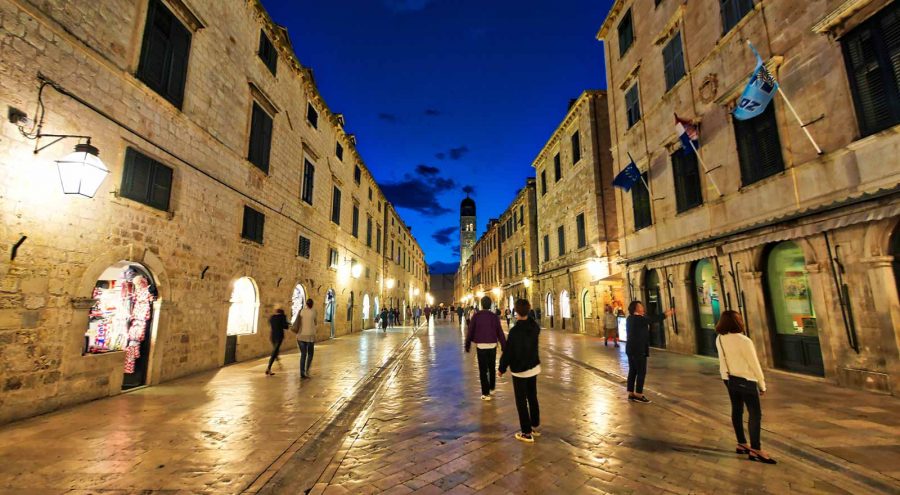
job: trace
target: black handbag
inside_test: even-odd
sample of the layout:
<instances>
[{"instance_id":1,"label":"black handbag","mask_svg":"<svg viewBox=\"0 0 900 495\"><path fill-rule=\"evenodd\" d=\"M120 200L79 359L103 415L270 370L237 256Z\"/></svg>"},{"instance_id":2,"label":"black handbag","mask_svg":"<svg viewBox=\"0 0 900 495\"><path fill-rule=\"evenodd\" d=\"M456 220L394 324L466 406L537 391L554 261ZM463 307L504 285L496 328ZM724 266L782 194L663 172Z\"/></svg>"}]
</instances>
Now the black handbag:
<instances>
[{"instance_id":1,"label":"black handbag","mask_svg":"<svg viewBox=\"0 0 900 495\"><path fill-rule=\"evenodd\" d=\"M726 367L726 371L728 375L727 386L729 390L737 393L758 394L757 382L749 380L745 378L731 375L729 370L727 357L725 356L724 343L719 346L722 352L722 358L724 359Z\"/></svg>"}]
</instances>

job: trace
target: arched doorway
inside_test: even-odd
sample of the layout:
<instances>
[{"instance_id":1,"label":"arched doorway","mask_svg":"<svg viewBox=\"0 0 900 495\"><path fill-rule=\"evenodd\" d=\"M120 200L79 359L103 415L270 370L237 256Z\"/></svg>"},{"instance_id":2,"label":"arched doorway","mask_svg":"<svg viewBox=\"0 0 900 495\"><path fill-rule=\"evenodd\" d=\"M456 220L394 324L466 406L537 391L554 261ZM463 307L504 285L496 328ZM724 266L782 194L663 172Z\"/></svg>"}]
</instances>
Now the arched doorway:
<instances>
[{"instance_id":1,"label":"arched doorway","mask_svg":"<svg viewBox=\"0 0 900 495\"><path fill-rule=\"evenodd\" d=\"M721 305L718 282L715 276L715 267L707 258L697 262L694 267L694 298L697 323L696 328L697 336L698 354L712 356L717 356L715 327L721 313Z\"/></svg>"},{"instance_id":2,"label":"arched doorway","mask_svg":"<svg viewBox=\"0 0 900 495\"><path fill-rule=\"evenodd\" d=\"M355 304L355 296L353 291L351 291L347 305L347 320L350 324L350 328L349 330L352 334L353 328L353 316Z\"/></svg>"},{"instance_id":3,"label":"arched doorway","mask_svg":"<svg viewBox=\"0 0 900 495\"><path fill-rule=\"evenodd\" d=\"M900 223L895 228L890 240L889 253L893 258L892 262L895 279L895 286L898 292L898 297L900 297Z\"/></svg>"},{"instance_id":4,"label":"arched doorway","mask_svg":"<svg viewBox=\"0 0 900 495\"><path fill-rule=\"evenodd\" d=\"M330 338L335 338L334 317L336 300L334 289L328 289L326 293L325 302L324 321L330 325Z\"/></svg>"},{"instance_id":5,"label":"arched doorway","mask_svg":"<svg viewBox=\"0 0 900 495\"><path fill-rule=\"evenodd\" d=\"M128 261L120 261L110 266L99 276L92 293L94 302L89 314L88 328L85 333L84 353L97 354L120 351L124 353L124 372L122 388L129 389L146 384L147 376L150 360L152 326L156 318L158 293L154 279L150 272L142 265Z\"/></svg>"},{"instance_id":6,"label":"arched doorway","mask_svg":"<svg viewBox=\"0 0 900 495\"><path fill-rule=\"evenodd\" d=\"M553 328L554 324L554 304L552 292L548 292L546 296L546 308L547 316L550 322L550 327Z\"/></svg>"},{"instance_id":7,"label":"arched doorway","mask_svg":"<svg viewBox=\"0 0 900 495\"><path fill-rule=\"evenodd\" d=\"M374 313L377 319L381 312L379 296L375 296L374 299Z\"/></svg>"},{"instance_id":8,"label":"arched doorway","mask_svg":"<svg viewBox=\"0 0 900 495\"><path fill-rule=\"evenodd\" d=\"M562 322L562 329L565 330L566 328L566 320L571 318L571 311L569 295L567 290L562 290L560 293L560 301L559 303L561 320Z\"/></svg>"},{"instance_id":9,"label":"arched doorway","mask_svg":"<svg viewBox=\"0 0 900 495\"><path fill-rule=\"evenodd\" d=\"M511 317L514 318L514 308L515 300L513 295L509 295L508 300L508 304L507 308L510 312L511 313Z\"/></svg>"},{"instance_id":10,"label":"arched doorway","mask_svg":"<svg viewBox=\"0 0 900 495\"><path fill-rule=\"evenodd\" d=\"M291 298L291 308L290 321L293 322L302 309L305 307L305 303L307 298L305 288L301 284L297 284L293 290Z\"/></svg>"},{"instance_id":11,"label":"arched doorway","mask_svg":"<svg viewBox=\"0 0 900 495\"><path fill-rule=\"evenodd\" d=\"M370 298L368 294L365 294L363 298L362 309L362 315L363 325L362 329L365 329L370 317Z\"/></svg>"},{"instance_id":12,"label":"arched doorway","mask_svg":"<svg viewBox=\"0 0 900 495\"><path fill-rule=\"evenodd\" d=\"M766 268L766 290L773 334L774 360L777 367L798 372L824 376L824 364L821 351L816 315L809 284L804 253L798 244L791 241L785 241L773 246L768 254Z\"/></svg>"},{"instance_id":13,"label":"arched doorway","mask_svg":"<svg viewBox=\"0 0 900 495\"><path fill-rule=\"evenodd\" d=\"M237 335L256 334L259 314L259 295L256 283L251 277L241 277L235 281L232 288L226 334L226 350L224 364L230 364L236 362Z\"/></svg>"},{"instance_id":14,"label":"arched doorway","mask_svg":"<svg viewBox=\"0 0 900 495\"><path fill-rule=\"evenodd\" d=\"M648 270L645 275L645 288L646 314L651 320L650 345L655 347L664 348L666 347L665 327L659 317L662 312L662 307L659 275L657 270Z\"/></svg>"},{"instance_id":15,"label":"arched doorway","mask_svg":"<svg viewBox=\"0 0 900 495\"><path fill-rule=\"evenodd\" d=\"M593 300L591 292L586 289L583 289L581 297L581 327L583 332L587 332L587 322L594 318L593 309Z\"/></svg>"}]
</instances>

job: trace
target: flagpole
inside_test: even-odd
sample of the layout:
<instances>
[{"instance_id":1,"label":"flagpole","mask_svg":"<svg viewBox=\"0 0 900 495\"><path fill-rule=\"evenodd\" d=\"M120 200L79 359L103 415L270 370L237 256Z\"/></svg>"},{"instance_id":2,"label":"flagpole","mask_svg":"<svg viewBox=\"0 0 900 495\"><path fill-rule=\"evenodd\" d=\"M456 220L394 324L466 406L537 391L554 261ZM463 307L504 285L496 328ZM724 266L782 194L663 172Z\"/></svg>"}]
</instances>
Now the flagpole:
<instances>
[{"instance_id":1,"label":"flagpole","mask_svg":"<svg viewBox=\"0 0 900 495\"><path fill-rule=\"evenodd\" d=\"M640 173L640 176L641 180L644 184L648 192L648 196L652 198L652 195L651 195L649 186L647 182L644 178L642 173ZM630 163L635 163L634 159L633 158L630 154L630 152L626 152L628 157L629 157ZM637 170L640 172L640 169Z\"/></svg>"},{"instance_id":2,"label":"flagpole","mask_svg":"<svg viewBox=\"0 0 900 495\"><path fill-rule=\"evenodd\" d=\"M823 152L806 128L806 124L802 121L798 114L782 89L779 84L777 90L784 100L787 106L793 115L800 125L806 136L812 144L816 150L818 155L822 155Z\"/></svg>"},{"instance_id":3,"label":"flagpole","mask_svg":"<svg viewBox=\"0 0 900 495\"><path fill-rule=\"evenodd\" d=\"M698 150L691 139L688 139L690 145L697 157L700 163L703 168L706 175L718 193L720 197L724 195L721 190L716 183L705 163L702 158Z\"/></svg>"}]
</instances>

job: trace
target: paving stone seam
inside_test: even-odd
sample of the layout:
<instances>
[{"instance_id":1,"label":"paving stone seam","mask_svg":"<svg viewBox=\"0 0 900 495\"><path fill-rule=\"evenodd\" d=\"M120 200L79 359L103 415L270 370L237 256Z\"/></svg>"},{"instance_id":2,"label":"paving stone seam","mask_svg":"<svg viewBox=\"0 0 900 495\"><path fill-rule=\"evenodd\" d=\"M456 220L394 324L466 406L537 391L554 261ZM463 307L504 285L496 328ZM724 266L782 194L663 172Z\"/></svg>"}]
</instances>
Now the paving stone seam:
<instances>
[{"instance_id":1,"label":"paving stone seam","mask_svg":"<svg viewBox=\"0 0 900 495\"><path fill-rule=\"evenodd\" d=\"M351 417L355 418L366 405L374 391L395 366L400 356L407 352L418 333L421 326L414 329L379 365L375 366L362 378L356 383L351 391L335 401L327 413L320 418L284 452L242 493L252 494L308 492L329 465L334 455L323 455L324 449L319 451L312 462L306 461L306 455L313 453L306 451L315 449L325 443L344 436L337 431L342 423L346 424ZM292 460L295 466L311 466L301 472L288 472ZM309 487L300 491L295 485L304 485Z\"/></svg>"},{"instance_id":2,"label":"paving stone seam","mask_svg":"<svg viewBox=\"0 0 900 495\"><path fill-rule=\"evenodd\" d=\"M852 488L859 490L859 484L886 494L897 494L900 487L895 480L860 465L822 451L803 442L763 428L766 435L766 442L774 446L771 450L778 451L795 459L803 461L817 468L821 468L831 474L830 479L838 485L853 482ZM729 424L730 416L717 411L712 411L693 401L674 397L650 387L644 389L666 400L666 402L655 401L656 405L677 414L694 419L707 417L712 413L722 418L722 424ZM550 345L545 348L549 354L581 368L609 382L623 387L628 379L621 374L603 370L553 349L549 349ZM839 477L837 473L842 473Z\"/></svg>"}]
</instances>

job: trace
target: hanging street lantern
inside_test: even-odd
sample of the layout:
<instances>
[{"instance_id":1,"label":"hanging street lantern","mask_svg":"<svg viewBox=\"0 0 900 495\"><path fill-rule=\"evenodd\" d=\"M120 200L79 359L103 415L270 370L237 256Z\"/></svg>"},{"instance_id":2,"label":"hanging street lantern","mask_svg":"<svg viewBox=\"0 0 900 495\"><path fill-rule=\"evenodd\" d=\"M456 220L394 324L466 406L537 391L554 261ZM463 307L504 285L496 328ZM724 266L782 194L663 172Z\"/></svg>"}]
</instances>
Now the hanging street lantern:
<instances>
[{"instance_id":1,"label":"hanging street lantern","mask_svg":"<svg viewBox=\"0 0 900 495\"><path fill-rule=\"evenodd\" d=\"M98 149L89 143L80 143L75 146L75 151L56 161L63 192L67 194L75 194L93 198L103 181L109 173L109 169L105 165L98 157L99 153Z\"/></svg>"}]
</instances>

